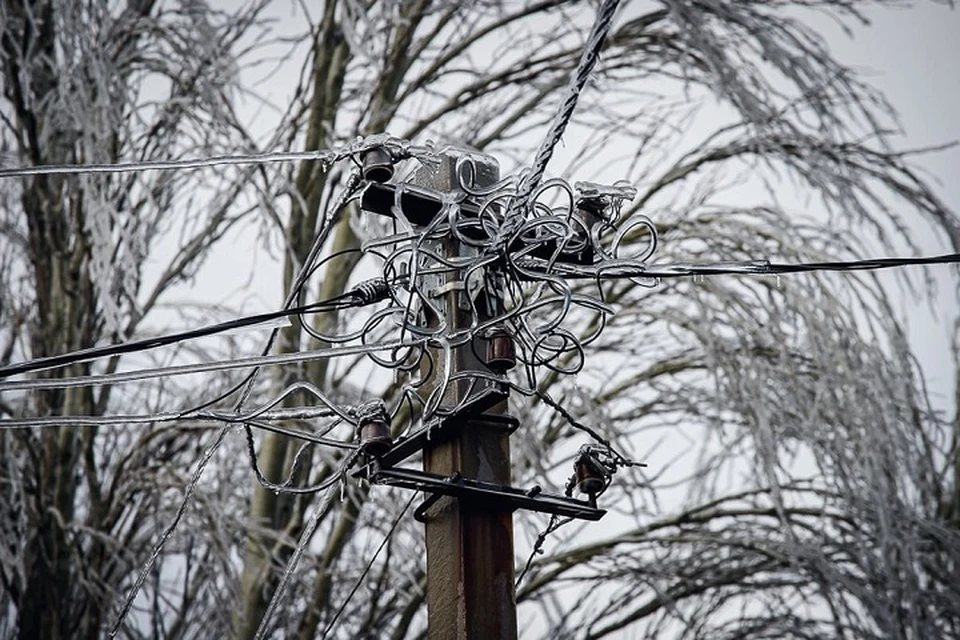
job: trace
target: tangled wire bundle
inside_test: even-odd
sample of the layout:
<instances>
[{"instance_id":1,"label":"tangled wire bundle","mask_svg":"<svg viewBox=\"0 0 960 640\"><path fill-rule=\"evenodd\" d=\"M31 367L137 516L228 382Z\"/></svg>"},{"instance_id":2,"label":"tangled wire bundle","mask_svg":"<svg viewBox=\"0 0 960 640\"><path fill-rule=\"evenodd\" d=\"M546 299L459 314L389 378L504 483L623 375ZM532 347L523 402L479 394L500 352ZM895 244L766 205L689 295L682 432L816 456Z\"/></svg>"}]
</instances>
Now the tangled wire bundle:
<instances>
[{"instance_id":1,"label":"tangled wire bundle","mask_svg":"<svg viewBox=\"0 0 960 640\"><path fill-rule=\"evenodd\" d=\"M381 293L388 305L372 310L356 331L334 334L315 333L315 337L334 344L360 340L364 345L394 341L408 345L389 352L369 352L369 357L379 366L407 373L421 372L405 385L402 396L420 407L418 413L426 421L436 413L457 410L440 404L451 384L466 378L473 386L488 380L507 384L525 395L533 395L543 370L574 375L584 366L584 348L602 333L607 315L615 311L605 300L599 277L606 268L630 268L640 272L657 247L656 229L648 217L636 215L623 222L620 215L622 204L636 195L632 187L620 183L610 186L553 179L545 181L525 197L523 176L512 176L484 188L472 185L481 168L473 155L454 151L458 190L443 191L403 182L389 186L392 232L366 240L358 251L375 258L380 272L377 278L357 286ZM470 348L482 363L488 341L497 334L511 337L517 362L523 366L522 383L507 380L495 367L461 368L454 374L450 365L457 349ZM571 328L574 321L589 328L581 335ZM411 197L432 207L410 206ZM625 246L635 247L633 255L623 255ZM463 313L449 313L451 303Z\"/></svg>"}]
</instances>

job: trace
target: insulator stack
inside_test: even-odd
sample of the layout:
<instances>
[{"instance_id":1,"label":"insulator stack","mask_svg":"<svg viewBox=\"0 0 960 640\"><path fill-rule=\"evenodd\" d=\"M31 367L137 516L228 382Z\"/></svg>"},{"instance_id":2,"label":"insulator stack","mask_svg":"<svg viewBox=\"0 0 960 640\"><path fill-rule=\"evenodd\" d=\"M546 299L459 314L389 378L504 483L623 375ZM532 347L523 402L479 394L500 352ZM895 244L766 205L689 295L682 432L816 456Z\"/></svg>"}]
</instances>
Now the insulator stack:
<instances>
[{"instance_id":1,"label":"insulator stack","mask_svg":"<svg viewBox=\"0 0 960 640\"><path fill-rule=\"evenodd\" d=\"M389 152L383 148L375 147L365 152L362 157L362 173L364 178L369 181L380 183L384 183L390 180L394 173L393 161Z\"/></svg>"},{"instance_id":2,"label":"insulator stack","mask_svg":"<svg viewBox=\"0 0 960 640\"><path fill-rule=\"evenodd\" d=\"M359 435L361 451L375 458L380 456L389 451L393 444L389 425L386 414L381 404L376 409L361 416L359 422Z\"/></svg>"},{"instance_id":3,"label":"insulator stack","mask_svg":"<svg viewBox=\"0 0 960 640\"><path fill-rule=\"evenodd\" d=\"M491 330L487 338L486 364L494 372L502 374L516 366L516 351L512 336L503 327L498 327Z\"/></svg>"}]
</instances>

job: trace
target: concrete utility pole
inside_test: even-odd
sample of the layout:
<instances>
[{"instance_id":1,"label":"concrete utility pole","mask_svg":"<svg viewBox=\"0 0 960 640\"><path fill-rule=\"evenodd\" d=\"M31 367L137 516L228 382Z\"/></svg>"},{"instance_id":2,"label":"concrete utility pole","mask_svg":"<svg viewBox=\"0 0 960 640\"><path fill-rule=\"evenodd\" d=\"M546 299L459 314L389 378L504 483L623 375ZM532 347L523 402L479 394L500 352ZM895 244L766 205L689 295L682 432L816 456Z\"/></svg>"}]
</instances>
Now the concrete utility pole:
<instances>
[{"instance_id":1,"label":"concrete utility pole","mask_svg":"<svg viewBox=\"0 0 960 640\"><path fill-rule=\"evenodd\" d=\"M361 423L361 439L368 463L354 473L372 483L399 486L430 494L413 515L426 525L428 632L430 640L513 640L517 637L512 512L519 508L566 518L599 520L606 512L596 507L596 495L604 490L617 466L586 450L577 459L574 483L590 500L571 497L572 483L564 497L543 492L539 486L520 488L511 486L509 436L519 422L506 413L509 384L490 373L503 374L516 363L516 346L509 327L494 325L504 312L504 274L480 253L489 241L489 225L499 213L499 200L480 205L467 191L496 184L500 168L494 159L483 154L448 149L440 152L439 166L426 165L405 180L391 184L392 168L388 154L365 156L364 169L371 181L360 202L365 211L396 218L420 229L412 264L405 265L424 314L417 322L426 324L436 336L422 363L418 394L430 405L419 425L391 445L385 418L379 432ZM593 253L583 248L565 252L555 239L530 238L529 256L582 264L593 260ZM423 471L397 466L417 453L423 453Z\"/></svg>"},{"instance_id":2,"label":"concrete utility pole","mask_svg":"<svg viewBox=\"0 0 960 640\"><path fill-rule=\"evenodd\" d=\"M481 640L513 639L517 638L512 511L505 503L494 504L465 498L441 497L426 513L428 637L432 640L474 639ZM449 477L459 473L462 477L504 485L510 485L509 429L505 426L506 400L501 401L483 414L455 419L449 438L432 439L423 450L424 471ZM430 295L436 297L437 307L443 310L449 331L470 327L472 323L493 317L502 305L502 292L486 290L480 281L463 282L467 275L461 272L447 277ZM499 177L499 165L492 157L450 149L444 152L439 169L423 167L407 183L441 192L462 191L463 181L474 187L492 185ZM477 357L486 354L487 340L475 337L472 343L455 349L450 364L450 373L487 368ZM441 404L456 407L468 396L482 390L482 385L463 380L450 386ZM450 237L436 248L446 257L459 257L472 250ZM433 352L433 381L442 379L445 356L438 350ZM471 306L467 296L476 301Z\"/></svg>"}]
</instances>

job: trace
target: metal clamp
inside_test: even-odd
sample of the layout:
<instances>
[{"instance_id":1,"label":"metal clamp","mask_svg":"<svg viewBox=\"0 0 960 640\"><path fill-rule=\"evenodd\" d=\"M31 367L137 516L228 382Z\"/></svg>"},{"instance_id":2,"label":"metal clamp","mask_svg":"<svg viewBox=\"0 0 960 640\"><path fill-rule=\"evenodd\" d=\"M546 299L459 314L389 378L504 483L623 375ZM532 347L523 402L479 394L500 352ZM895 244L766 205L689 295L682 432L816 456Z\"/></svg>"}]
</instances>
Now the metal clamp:
<instances>
[{"instance_id":1,"label":"metal clamp","mask_svg":"<svg viewBox=\"0 0 960 640\"><path fill-rule=\"evenodd\" d=\"M438 493L432 493L417 507L414 513L414 519L425 524L427 523L427 512L445 495ZM458 482L462 477L459 472L456 472L447 477L446 481L453 483Z\"/></svg>"},{"instance_id":2,"label":"metal clamp","mask_svg":"<svg viewBox=\"0 0 960 640\"><path fill-rule=\"evenodd\" d=\"M484 508L503 511L528 510L560 516L595 521L599 520L606 514L606 510L600 509L586 501L544 493L538 486L524 489L461 477L459 472L447 477L425 472L393 468L374 471L369 478L371 483L412 489L433 494L418 507L415 517L421 522L425 521L427 511L443 496L470 499L472 504L480 505Z\"/></svg>"}]
</instances>

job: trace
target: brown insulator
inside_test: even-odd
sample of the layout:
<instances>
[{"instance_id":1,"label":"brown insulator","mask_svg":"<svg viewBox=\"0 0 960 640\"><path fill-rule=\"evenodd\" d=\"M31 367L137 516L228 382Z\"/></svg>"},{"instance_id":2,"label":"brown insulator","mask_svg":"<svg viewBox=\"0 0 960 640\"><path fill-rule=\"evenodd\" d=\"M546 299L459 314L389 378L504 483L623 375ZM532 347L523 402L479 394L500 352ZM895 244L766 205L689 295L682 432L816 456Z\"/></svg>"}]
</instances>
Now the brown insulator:
<instances>
[{"instance_id":1,"label":"brown insulator","mask_svg":"<svg viewBox=\"0 0 960 640\"><path fill-rule=\"evenodd\" d=\"M384 418L380 416L371 416L362 418L359 425L360 443L361 451L374 457L378 457L389 451L393 443L389 426Z\"/></svg>"},{"instance_id":2,"label":"brown insulator","mask_svg":"<svg viewBox=\"0 0 960 640\"><path fill-rule=\"evenodd\" d=\"M513 368L516 364L516 351L512 336L504 328L494 328L487 337L486 365L494 372L501 374Z\"/></svg>"},{"instance_id":3,"label":"brown insulator","mask_svg":"<svg viewBox=\"0 0 960 640\"><path fill-rule=\"evenodd\" d=\"M586 456L582 456L575 462L575 469L577 481L577 487L580 492L588 495L593 496L601 492L606 484L603 476L590 461Z\"/></svg>"},{"instance_id":4,"label":"brown insulator","mask_svg":"<svg viewBox=\"0 0 960 640\"><path fill-rule=\"evenodd\" d=\"M375 147L366 151L362 156L362 174L365 179L369 181L381 183L386 182L392 178L394 172L394 168L392 158L388 151L379 147Z\"/></svg>"},{"instance_id":5,"label":"brown insulator","mask_svg":"<svg viewBox=\"0 0 960 640\"><path fill-rule=\"evenodd\" d=\"M588 200L581 200L574 212L577 226L576 233L585 244L589 245L591 241L592 230L596 224L602 220L603 207L594 201Z\"/></svg>"}]
</instances>

